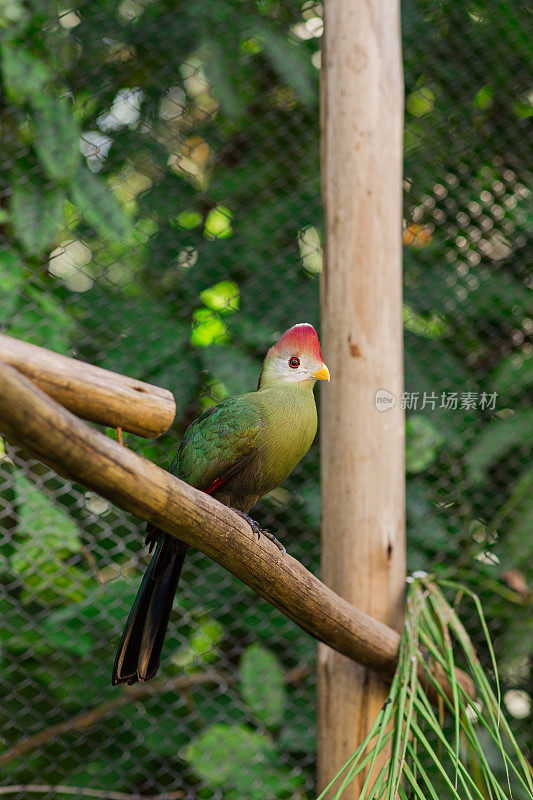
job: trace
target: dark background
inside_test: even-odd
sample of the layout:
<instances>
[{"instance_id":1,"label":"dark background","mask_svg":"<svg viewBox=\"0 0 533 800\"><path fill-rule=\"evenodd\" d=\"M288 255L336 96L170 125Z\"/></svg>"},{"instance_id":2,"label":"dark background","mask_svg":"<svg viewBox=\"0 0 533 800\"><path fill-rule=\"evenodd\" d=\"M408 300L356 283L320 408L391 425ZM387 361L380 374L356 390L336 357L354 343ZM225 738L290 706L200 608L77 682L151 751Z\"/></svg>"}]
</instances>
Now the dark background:
<instances>
[{"instance_id":1,"label":"dark background","mask_svg":"<svg viewBox=\"0 0 533 800\"><path fill-rule=\"evenodd\" d=\"M128 446L166 467L186 426L203 410L229 395L254 389L266 349L285 328L302 320L318 325L323 228L320 200L318 104L322 5L314 2L93 0L61 6L47 0L9 0L0 8L1 100L0 250L1 330L17 337L168 388L178 402L175 425L156 442L126 436ZM405 338L407 422L408 567L465 580L481 595L500 666L505 708L524 747L531 718L530 675L533 494L531 387L533 383L531 273L526 269L529 132L531 110L530 21L521 2L406 0L403 5L405 84ZM0 742L7 749L32 736L25 753L14 751L1 768L4 784L65 784L111 798L110 791L168 797L313 798L315 786L315 642L201 552L188 557L158 679L133 695L109 684L115 648L145 563L142 523L7 446L0 468ZM316 444L288 481L259 504L254 512L310 570L319 573L320 506L319 453ZM487 647L470 606L464 603L464 620L488 665Z\"/></svg>"}]
</instances>

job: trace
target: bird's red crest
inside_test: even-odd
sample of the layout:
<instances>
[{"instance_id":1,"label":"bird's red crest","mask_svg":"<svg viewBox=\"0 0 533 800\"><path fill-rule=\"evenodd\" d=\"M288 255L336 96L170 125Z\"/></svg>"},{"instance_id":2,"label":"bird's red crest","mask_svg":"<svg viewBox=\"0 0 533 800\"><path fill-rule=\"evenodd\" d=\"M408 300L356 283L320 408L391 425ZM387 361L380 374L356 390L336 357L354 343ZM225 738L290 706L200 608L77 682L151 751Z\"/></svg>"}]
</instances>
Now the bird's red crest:
<instances>
[{"instance_id":1,"label":"bird's red crest","mask_svg":"<svg viewBox=\"0 0 533 800\"><path fill-rule=\"evenodd\" d=\"M288 354L305 352L314 355L320 362L324 362L319 341L317 334L313 326L308 323L301 323L295 325L285 332L276 344L271 349L275 351L280 351Z\"/></svg>"},{"instance_id":2,"label":"bird's red crest","mask_svg":"<svg viewBox=\"0 0 533 800\"><path fill-rule=\"evenodd\" d=\"M302 353L310 353L322 364L323 358L319 341L317 334L313 326L308 323L299 323L287 330L283 335L269 350L265 359L266 364L272 354L277 355L289 356ZM257 389L261 388L264 367L259 378Z\"/></svg>"}]
</instances>

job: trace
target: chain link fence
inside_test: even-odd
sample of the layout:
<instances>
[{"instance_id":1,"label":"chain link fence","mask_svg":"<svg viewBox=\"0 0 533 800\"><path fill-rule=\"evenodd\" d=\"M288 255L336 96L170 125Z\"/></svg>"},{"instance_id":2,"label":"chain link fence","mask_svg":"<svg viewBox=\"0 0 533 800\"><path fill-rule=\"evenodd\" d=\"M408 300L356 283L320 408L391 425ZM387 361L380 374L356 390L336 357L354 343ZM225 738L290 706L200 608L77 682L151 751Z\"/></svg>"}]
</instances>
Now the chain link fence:
<instances>
[{"instance_id":1,"label":"chain link fence","mask_svg":"<svg viewBox=\"0 0 533 800\"><path fill-rule=\"evenodd\" d=\"M202 411L225 397L255 388L265 350L286 327L303 320L318 325L323 230L320 201L318 103L323 5L315 2L135 0L58 3L47 0L2 0L0 12L2 150L0 184L2 332L168 388L178 402L175 425L155 442L126 435L126 445L163 466L168 466L186 426ZM395 399L407 408L408 566L467 580L482 596L500 666L504 703L525 746L531 721L531 527L533 522L532 289L527 264L528 133L531 111L528 18L520 2L407 0L403 6L406 101L405 136L405 395ZM0 469L0 726L2 786L13 788L12 797L49 796L70 795L111 798L313 798L315 790L315 643L284 616L198 551L187 558L158 677L145 685L110 687L115 649L147 559L141 522L62 478L5 442ZM285 484L258 503L253 515L313 572L319 573L320 508L319 455L316 444ZM485 664L490 662L483 632L471 629ZM465 624L476 618L465 604Z\"/></svg>"}]
</instances>

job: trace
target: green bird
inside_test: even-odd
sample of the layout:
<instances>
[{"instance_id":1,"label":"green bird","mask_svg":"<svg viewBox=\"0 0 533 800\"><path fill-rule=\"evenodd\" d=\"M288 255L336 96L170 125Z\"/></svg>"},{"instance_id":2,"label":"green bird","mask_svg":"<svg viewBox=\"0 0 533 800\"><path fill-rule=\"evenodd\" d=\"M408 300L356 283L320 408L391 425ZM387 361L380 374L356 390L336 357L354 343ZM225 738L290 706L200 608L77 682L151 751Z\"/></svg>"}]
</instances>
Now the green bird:
<instances>
[{"instance_id":1,"label":"green bird","mask_svg":"<svg viewBox=\"0 0 533 800\"><path fill-rule=\"evenodd\" d=\"M258 499L282 483L307 452L316 434L317 416L313 387L317 379L330 381L329 371L324 363L317 334L312 325L305 323L292 326L267 353L256 391L230 398L211 408L189 426L170 468L171 473L230 507L246 519L256 533L263 533L284 550L273 536L260 528L247 514ZM113 685L149 680L156 674L175 594L188 547L186 543L149 525L147 543L155 551L143 579L124 629L115 660L112 678Z\"/></svg>"}]
</instances>

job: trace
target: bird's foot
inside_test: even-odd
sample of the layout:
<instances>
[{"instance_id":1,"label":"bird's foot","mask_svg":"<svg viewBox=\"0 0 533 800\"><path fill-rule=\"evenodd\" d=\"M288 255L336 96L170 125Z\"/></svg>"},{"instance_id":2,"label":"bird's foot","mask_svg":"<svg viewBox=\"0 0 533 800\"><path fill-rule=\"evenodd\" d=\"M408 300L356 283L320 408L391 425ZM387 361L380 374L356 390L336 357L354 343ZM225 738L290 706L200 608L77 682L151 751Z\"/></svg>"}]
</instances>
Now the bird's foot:
<instances>
[{"instance_id":1,"label":"bird's foot","mask_svg":"<svg viewBox=\"0 0 533 800\"><path fill-rule=\"evenodd\" d=\"M261 529L258 523L243 511L233 508L232 510L236 513L249 524L254 534L256 534L259 541L262 534L263 536L272 542L284 553L286 553L286 549L272 533L265 529Z\"/></svg>"},{"instance_id":2,"label":"bird's foot","mask_svg":"<svg viewBox=\"0 0 533 800\"><path fill-rule=\"evenodd\" d=\"M284 554L286 554L286 549L282 543L269 531L265 529L261 529L261 533L268 539L275 544L278 549Z\"/></svg>"}]
</instances>

